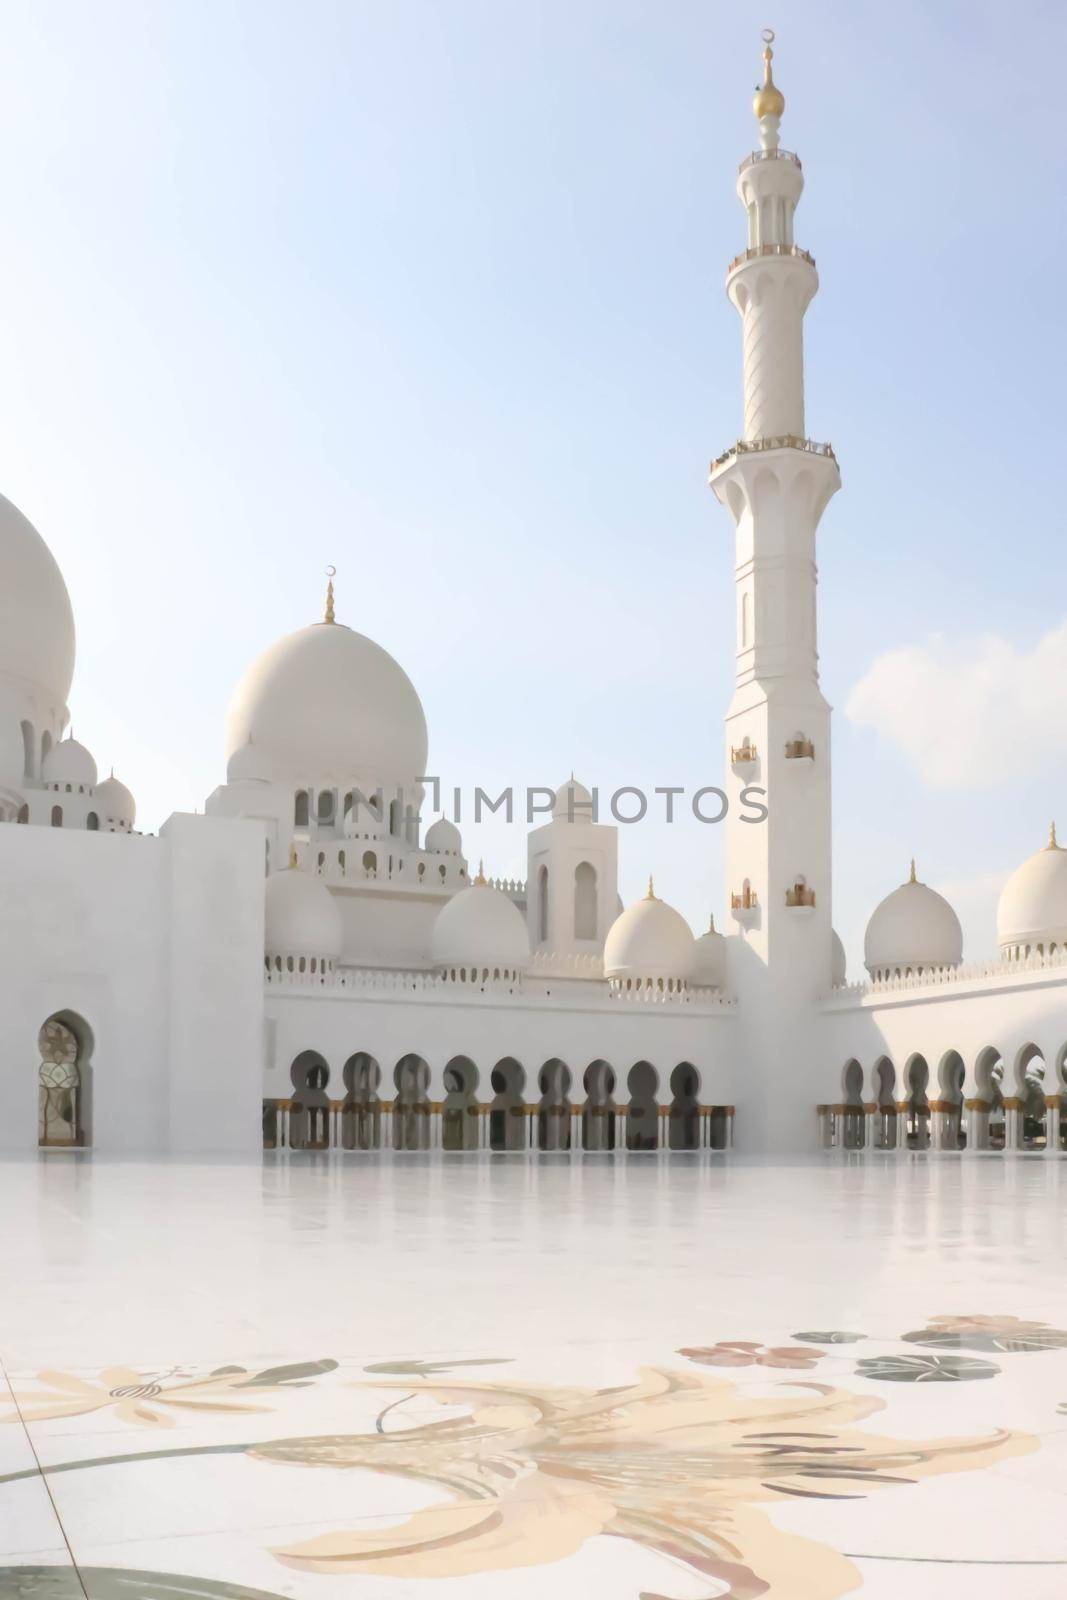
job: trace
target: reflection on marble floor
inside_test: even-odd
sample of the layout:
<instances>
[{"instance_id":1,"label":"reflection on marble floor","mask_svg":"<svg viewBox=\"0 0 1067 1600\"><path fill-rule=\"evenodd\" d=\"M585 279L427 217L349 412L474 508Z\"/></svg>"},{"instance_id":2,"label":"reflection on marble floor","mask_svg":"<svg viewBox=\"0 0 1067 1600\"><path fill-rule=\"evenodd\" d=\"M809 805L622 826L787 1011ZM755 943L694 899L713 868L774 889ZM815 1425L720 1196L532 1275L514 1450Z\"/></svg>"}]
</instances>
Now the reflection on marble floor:
<instances>
[{"instance_id":1,"label":"reflection on marble floor","mask_svg":"<svg viewBox=\"0 0 1067 1600\"><path fill-rule=\"evenodd\" d=\"M0 1595L39 1600L265 1596L532 1600L546 1592L620 1600L830 1600L840 1595L1003 1596L1050 1600L1067 1588L1067 1323L1058 1169L961 1162L911 1166L911 1191L893 1166L630 1166L624 1175L588 1164L458 1167L440 1158L357 1173L311 1162L273 1167L0 1164L0 1204L24 1220L3 1267L5 1387L0 1387ZM284 1350L294 1314L306 1337Z\"/></svg>"}]
</instances>

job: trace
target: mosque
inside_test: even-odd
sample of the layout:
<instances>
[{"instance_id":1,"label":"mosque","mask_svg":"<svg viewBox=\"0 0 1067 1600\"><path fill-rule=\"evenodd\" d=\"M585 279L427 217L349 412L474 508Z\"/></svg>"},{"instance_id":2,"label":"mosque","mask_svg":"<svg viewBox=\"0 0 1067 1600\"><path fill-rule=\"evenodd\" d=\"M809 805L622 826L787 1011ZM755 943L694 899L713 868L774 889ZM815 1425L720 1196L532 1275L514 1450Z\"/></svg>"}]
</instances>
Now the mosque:
<instances>
[{"instance_id":1,"label":"mosque","mask_svg":"<svg viewBox=\"0 0 1067 1600\"><path fill-rule=\"evenodd\" d=\"M1052 835L1013 875L999 900L996 955L964 966L960 924L949 902L912 874L874 909L866 931L864 980L847 983L843 949L832 928L831 715L817 678L816 527L841 478L833 448L808 438L804 412L803 317L819 283L813 256L793 238L804 178L800 159L778 143L785 98L773 80L770 38L755 106L760 147L741 161L736 188L747 218L747 245L728 266L725 289L743 324L743 436L711 463L710 486L736 528L736 683L725 721L727 902L720 922L698 936L653 890L624 910L617 894L617 829L599 820L591 793L572 776L528 839L525 881L494 881L471 869L456 825L427 817L427 727L416 688L389 653L335 618L332 580L323 618L269 645L248 670L228 709L226 778L199 815L173 814L155 836L137 833L134 794L67 731L76 634L65 582L43 539L13 504L0 499L0 927L5 1004L0 1009L0 1145L12 1149L87 1147L114 1152L244 1152L292 1149L477 1151L719 1151L738 1148L784 1152L819 1148L1063 1152L1067 1138L1060 1116L1067 1068L1067 853ZM766 794L767 815L755 825L741 803L750 788Z\"/></svg>"}]
</instances>

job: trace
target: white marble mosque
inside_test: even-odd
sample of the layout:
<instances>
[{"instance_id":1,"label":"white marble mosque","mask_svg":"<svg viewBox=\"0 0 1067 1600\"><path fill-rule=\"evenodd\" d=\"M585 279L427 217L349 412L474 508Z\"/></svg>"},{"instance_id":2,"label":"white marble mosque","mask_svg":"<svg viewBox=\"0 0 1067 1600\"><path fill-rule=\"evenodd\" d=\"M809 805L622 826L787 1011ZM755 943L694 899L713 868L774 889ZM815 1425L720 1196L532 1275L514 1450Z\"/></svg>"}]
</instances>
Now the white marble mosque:
<instances>
[{"instance_id":1,"label":"white marble mosque","mask_svg":"<svg viewBox=\"0 0 1067 1600\"><path fill-rule=\"evenodd\" d=\"M137 832L134 793L70 734L67 701L75 663L74 619L62 575L40 535L11 503L0 501L0 932L5 1003L0 1010L0 1145L16 1150L68 1146L115 1153L338 1149L357 1159L377 1149L470 1152L814 1151L818 1147L1064 1153L1061 1105L1067 1066L1067 852L1051 833L1003 890L994 948L965 962L956 913L914 870L871 913L863 976L850 982L832 924L831 715L818 681L816 527L841 478L833 447L808 437L803 378L803 315L819 284L814 258L794 237L805 173L778 137L785 106L768 43L755 108L759 146L741 161L736 183L748 234L726 274L726 294L741 319L744 376L742 437L713 461L709 482L736 529L736 683L724 724L726 904L699 937L653 890L624 909L617 890L617 829L601 820L594 793L571 774L528 839L525 881L496 881L470 866L458 827L429 809L427 727L416 687L385 650L337 618L332 579L323 617L267 646L236 689L227 714L227 774L199 815L173 814L154 836Z\"/></svg>"}]
</instances>

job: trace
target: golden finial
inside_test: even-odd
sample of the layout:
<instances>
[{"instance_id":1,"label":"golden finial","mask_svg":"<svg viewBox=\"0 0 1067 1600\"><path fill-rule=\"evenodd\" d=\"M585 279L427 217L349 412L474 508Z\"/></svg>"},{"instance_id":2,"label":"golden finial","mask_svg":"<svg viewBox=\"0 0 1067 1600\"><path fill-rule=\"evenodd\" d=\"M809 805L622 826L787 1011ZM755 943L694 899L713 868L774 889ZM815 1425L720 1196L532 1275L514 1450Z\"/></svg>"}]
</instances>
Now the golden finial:
<instances>
[{"instance_id":1,"label":"golden finial","mask_svg":"<svg viewBox=\"0 0 1067 1600\"><path fill-rule=\"evenodd\" d=\"M784 112L785 104L784 96L774 83L772 73L774 30L767 28L762 31L764 46L763 56L764 64L764 81L762 86L757 88L753 103L754 112L758 120L771 116L780 118Z\"/></svg>"},{"instance_id":2,"label":"golden finial","mask_svg":"<svg viewBox=\"0 0 1067 1600\"><path fill-rule=\"evenodd\" d=\"M331 624L335 623L334 604L334 595L333 578L336 574L336 567L331 565L326 568L328 579L325 608L324 622Z\"/></svg>"},{"instance_id":3,"label":"golden finial","mask_svg":"<svg viewBox=\"0 0 1067 1600\"><path fill-rule=\"evenodd\" d=\"M912 858L910 864L910 870L909 883L914 884L917 882L916 869L916 863L914 858Z\"/></svg>"},{"instance_id":4,"label":"golden finial","mask_svg":"<svg viewBox=\"0 0 1067 1600\"><path fill-rule=\"evenodd\" d=\"M288 864L289 870L298 870L298 857L295 843L291 845Z\"/></svg>"},{"instance_id":5,"label":"golden finial","mask_svg":"<svg viewBox=\"0 0 1067 1600\"><path fill-rule=\"evenodd\" d=\"M488 886L487 880L484 875L484 862L480 857L479 861L478 872L474 880L473 886Z\"/></svg>"},{"instance_id":6,"label":"golden finial","mask_svg":"<svg viewBox=\"0 0 1067 1600\"><path fill-rule=\"evenodd\" d=\"M713 912L709 914L709 922L708 933L713 935L716 931Z\"/></svg>"},{"instance_id":7,"label":"golden finial","mask_svg":"<svg viewBox=\"0 0 1067 1600\"><path fill-rule=\"evenodd\" d=\"M653 877L650 873L648 881L648 885L646 899L651 900L655 900L656 898L654 891Z\"/></svg>"},{"instance_id":8,"label":"golden finial","mask_svg":"<svg viewBox=\"0 0 1067 1600\"><path fill-rule=\"evenodd\" d=\"M1052 850L1056 850L1060 848L1058 845L1056 831L1056 824L1054 820L1050 826L1050 830L1048 848Z\"/></svg>"}]
</instances>

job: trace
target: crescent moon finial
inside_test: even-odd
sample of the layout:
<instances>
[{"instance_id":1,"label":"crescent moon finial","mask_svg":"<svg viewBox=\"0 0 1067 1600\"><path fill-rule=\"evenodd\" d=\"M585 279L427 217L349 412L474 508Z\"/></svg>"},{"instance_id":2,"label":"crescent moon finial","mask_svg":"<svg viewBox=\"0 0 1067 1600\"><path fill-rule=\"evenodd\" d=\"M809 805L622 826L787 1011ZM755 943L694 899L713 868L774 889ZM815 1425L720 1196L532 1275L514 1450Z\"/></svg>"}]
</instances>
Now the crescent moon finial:
<instances>
[{"instance_id":1,"label":"crescent moon finial","mask_svg":"<svg viewBox=\"0 0 1067 1600\"><path fill-rule=\"evenodd\" d=\"M337 572L335 566L331 565L326 568L328 579L324 618L325 623L335 623L334 606L334 595L333 578Z\"/></svg>"}]
</instances>

